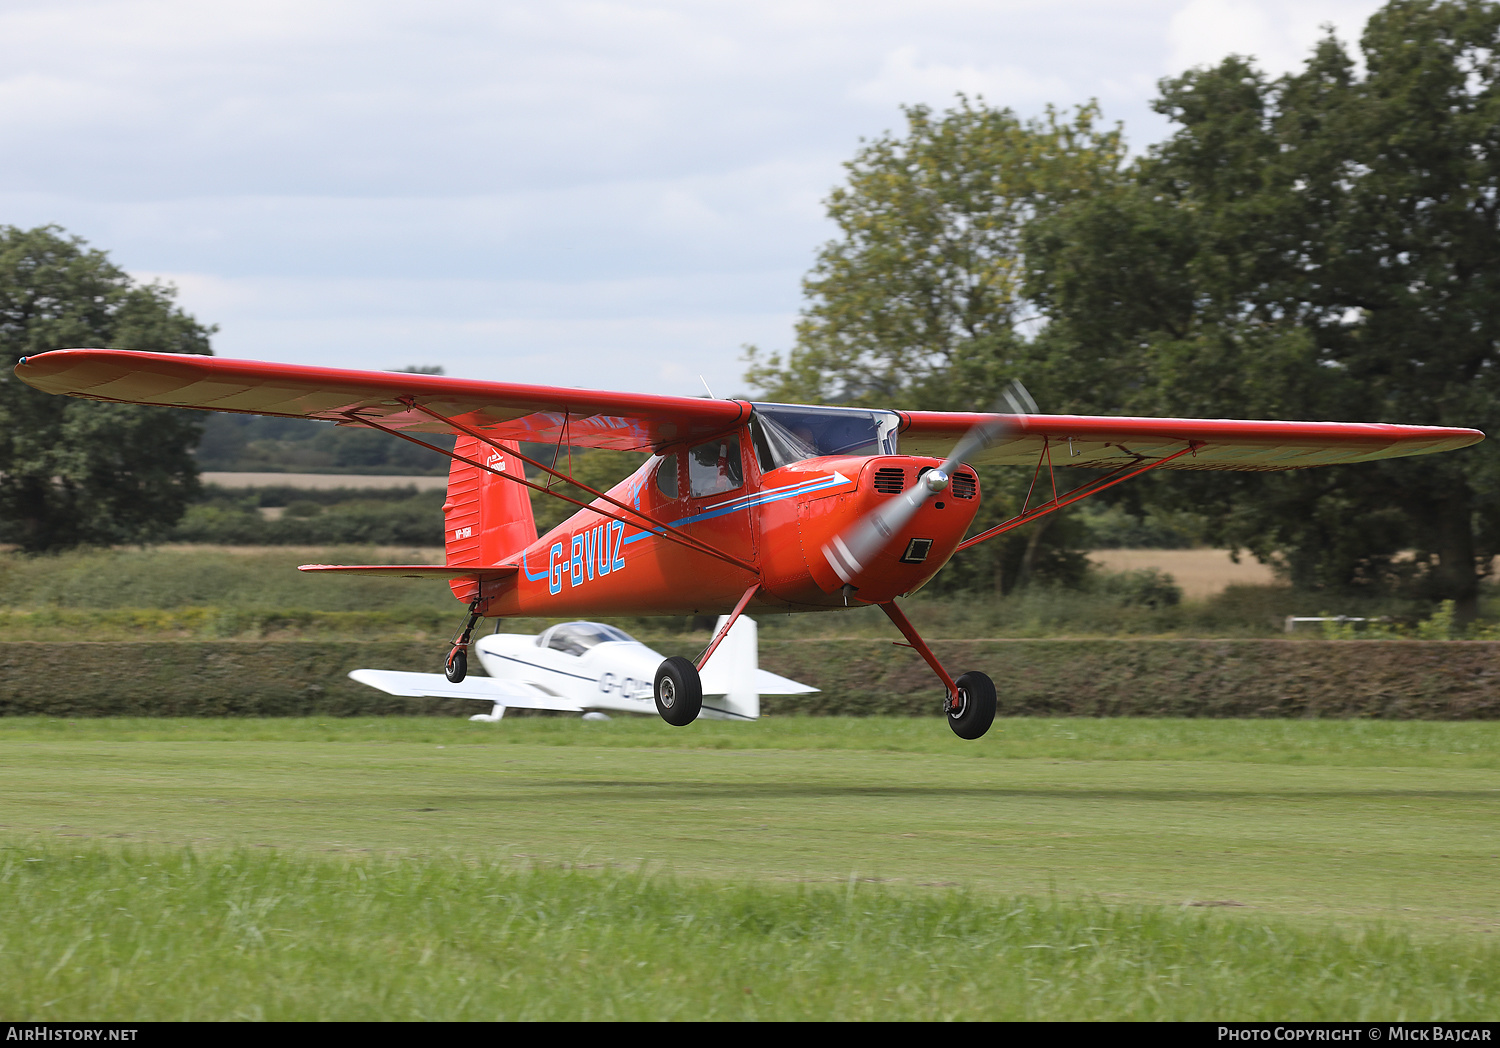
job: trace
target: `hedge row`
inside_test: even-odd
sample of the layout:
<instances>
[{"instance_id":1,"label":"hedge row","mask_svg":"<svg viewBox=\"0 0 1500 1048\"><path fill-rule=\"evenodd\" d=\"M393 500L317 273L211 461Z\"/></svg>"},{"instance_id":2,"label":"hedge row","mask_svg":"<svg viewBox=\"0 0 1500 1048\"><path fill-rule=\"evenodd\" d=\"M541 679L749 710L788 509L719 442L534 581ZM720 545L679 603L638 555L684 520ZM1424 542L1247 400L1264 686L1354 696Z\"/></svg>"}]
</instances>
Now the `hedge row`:
<instances>
[{"instance_id":1,"label":"hedge row","mask_svg":"<svg viewBox=\"0 0 1500 1048\"><path fill-rule=\"evenodd\" d=\"M968 641L934 642L937 654L953 671L984 670L997 682L1001 715L1500 719L1500 642L1350 641ZM471 714L482 708L468 701L397 699L346 679L348 670L361 667L435 671L442 655L438 645L416 642L224 642L48 643L0 642L0 715L107 716L249 716ZM913 651L881 641L763 641L760 660L764 668L822 688L817 696L763 698L767 714L936 714L941 696L934 677ZM667 654L690 654L663 642Z\"/></svg>"}]
</instances>

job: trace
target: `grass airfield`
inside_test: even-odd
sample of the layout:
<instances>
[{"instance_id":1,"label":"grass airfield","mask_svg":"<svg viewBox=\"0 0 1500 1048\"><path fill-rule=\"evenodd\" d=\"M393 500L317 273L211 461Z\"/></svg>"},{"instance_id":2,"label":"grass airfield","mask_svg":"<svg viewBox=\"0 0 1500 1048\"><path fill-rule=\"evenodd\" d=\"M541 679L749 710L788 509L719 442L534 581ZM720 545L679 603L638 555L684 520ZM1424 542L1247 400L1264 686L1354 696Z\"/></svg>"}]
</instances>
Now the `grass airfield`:
<instances>
[{"instance_id":1,"label":"grass airfield","mask_svg":"<svg viewBox=\"0 0 1500 1048\"><path fill-rule=\"evenodd\" d=\"M940 720L795 718L672 729L648 719L519 718L492 725L456 720L56 720L0 720L0 1003L7 1018L788 1018L1495 1019L1500 997L1500 724L1344 721L1007 720L977 744L954 739Z\"/></svg>"}]
</instances>

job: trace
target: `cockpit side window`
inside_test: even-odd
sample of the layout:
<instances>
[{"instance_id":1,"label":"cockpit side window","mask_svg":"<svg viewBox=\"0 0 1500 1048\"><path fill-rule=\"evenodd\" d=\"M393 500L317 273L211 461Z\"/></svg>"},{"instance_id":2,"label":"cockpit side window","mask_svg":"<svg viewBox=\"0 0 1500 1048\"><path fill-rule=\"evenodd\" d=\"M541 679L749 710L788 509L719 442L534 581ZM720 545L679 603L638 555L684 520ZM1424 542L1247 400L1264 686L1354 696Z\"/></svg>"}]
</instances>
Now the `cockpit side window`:
<instances>
[{"instance_id":1,"label":"cockpit side window","mask_svg":"<svg viewBox=\"0 0 1500 1048\"><path fill-rule=\"evenodd\" d=\"M678 452L674 452L664 455L656 469L656 484L658 491L668 499L674 500L679 497L679 479Z\"/></svg>"},{"instance_id":2,"label":"cockpit side window","mask_svg":"<svg viewBox=\"0 0 1500 1048\"><path fill-rule=\"evenodd\" d=\"M743 484L743 470L739 440L737 436L727 436L695 447L689 451L688 466L690 493L694 498L735 490Z\"/></svg>"}]
</instances>

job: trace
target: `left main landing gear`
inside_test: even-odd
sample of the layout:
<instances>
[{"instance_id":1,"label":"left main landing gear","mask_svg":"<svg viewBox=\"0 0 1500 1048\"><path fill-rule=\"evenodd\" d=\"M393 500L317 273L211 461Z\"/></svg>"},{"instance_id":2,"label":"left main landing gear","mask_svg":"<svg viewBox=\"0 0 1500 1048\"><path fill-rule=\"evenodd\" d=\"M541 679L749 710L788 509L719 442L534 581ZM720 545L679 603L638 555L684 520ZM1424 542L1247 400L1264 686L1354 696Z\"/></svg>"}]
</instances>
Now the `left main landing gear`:
<instances>
[{"instance_id":1,"label":"left main landing gear","mask_svg":"<svg viewBox=\"0 0 1500 1048\"><path fill-rule=\"evenodd\" d=\"M957 689L948 699L945 707L949 726L958 737L968 740L981 738L992 725L997 705L996 691L992 680L982 672L970 671L958 677L955 682Z\"/></svg>"}]
</instances>

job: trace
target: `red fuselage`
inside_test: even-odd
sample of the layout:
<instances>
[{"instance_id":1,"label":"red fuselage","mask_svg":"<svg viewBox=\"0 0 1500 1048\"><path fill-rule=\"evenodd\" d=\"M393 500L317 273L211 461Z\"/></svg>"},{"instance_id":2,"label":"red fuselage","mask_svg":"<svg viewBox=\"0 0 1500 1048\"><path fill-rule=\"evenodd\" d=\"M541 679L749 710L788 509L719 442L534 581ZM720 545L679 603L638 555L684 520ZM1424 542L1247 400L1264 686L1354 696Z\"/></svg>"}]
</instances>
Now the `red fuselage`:
<instances>
[{"instance_id":1,"label":"red fuselage","mask_svg":"<svg viewBox=\"0 0 1500 1048\"><path fill-rule=\"evenodd\" d=\"M644 524L622 522L592 508L581 511L528 546L518 558L521 570L517 575L485 584L482 615L499 617L727 613L752 583L762 583L750 607L797 611L828 610L854 604L882 603L917 589L945 564L972 522L981 500L976 476L966 466L957 471L951 488L928 499L886 549L852 580L848 594L821 551L882 503L914 484L921 470L940 466L938 459L895 455L815 457L762 472L747 431L718 444L719 460L704 460L702 446L656 457L608 492L614 498L757 569L753 572L652 533Z\"/></svg>"}]
</instances>

